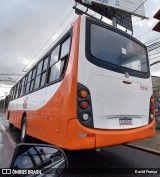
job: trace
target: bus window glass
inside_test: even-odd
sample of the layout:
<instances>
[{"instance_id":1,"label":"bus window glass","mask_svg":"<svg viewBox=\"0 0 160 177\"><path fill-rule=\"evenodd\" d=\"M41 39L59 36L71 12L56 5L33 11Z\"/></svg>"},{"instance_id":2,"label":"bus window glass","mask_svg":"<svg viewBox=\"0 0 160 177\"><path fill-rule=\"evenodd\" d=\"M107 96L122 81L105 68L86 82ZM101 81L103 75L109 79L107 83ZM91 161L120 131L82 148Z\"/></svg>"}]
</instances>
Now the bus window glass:
<instances>
[{"instance_id":1,"label":"bus window glass","mask_svg":"<svg viewBox=\"0 0 160 177\"><path fill-rule=\"evenodd\" d=\"M16 99L17 91L17 86L16 84L14 91L14 99Z\"/></svg>"},{"instance_id":2,"label":"bus window glass","mask_svg":"<svg viewBox=\"0 0 160 177\"><path fill-rule=\"evenodd\" d=\"M26 90L26 94L29 92L30 82L27 84Z\"/></svg>"},{"instance_id":3,"label":"bus window glass","mask_svg":"<svg viewBox=\"0 0 160 177\"><path fill-rule=\"evenodd\" d=\"M40 80L40 75L36 77L34 88L35 89L39 88Z\"/></svg>"},{"instance_id":4,"label":"bus window glass","mask_svg":"<svg viewBox=\"0 0 160 177\"><path fill-rule=\"evenodd\" d=\"M35 78L36 68L34 68L32 75L32 79L34 79Z\"/></svg>"},{"instance_id":5,"label":"bus window glass","mask_svg":"<svg viewBox=\"0 0 160 177\"><path fill-rule=\"evenodd\" d=\"M42 69L42 67L43 61L41 61L38 65L37 71L37 75L39 75L41 73Z\"/></svg>"},{"instance_id":6,"label":"bus window glass","mask_svg":"<svg viewBox=\"0 0 160 177\"><path fill-rule=\"evenodd\" d=\"M60 58L62 58L68 54L70 49L70 38L68 38L62 45L61 50L61 54Z\"/></svg>"},{"instance_id":7,"label":"bus window glass","mask_svg":"<svg viewBox=\"0 0 160 177\"><path fill-rule=\"evenodd\" d=\"M34 80L33 80L29 83L31 83L30 86L30 92L34 90L33 89Z\"/></svg>"},{"instance_id":8,"label":"bus window glass","mask_svg":"<svg viewBox=\"0 0 160 177\"><path fill-rule=\"evenodd\" d=\"M43 70L44 72L47 68L48 64L48 57L44 60Z\"/></svg>"},{"instance_id":9,"label":"bus window glass","mask_svg":"<svg viewBox=\"0 0 160 177\"><path fill-rule=\"evenodd\" d=\"M24 85L26 85L28 80L28 74L25 78Z\"/></svg>"},{"instance_id":10,"label":"bus window glass","mask_svg":"<svg viewBox=\"0 0 160 177\"><path fill-rule=\"evenodd\" d=\"M51 66L56 62L58 61L59 57L59 53L60 45L59 45L54 49L53 50L51 54L50 65Z\"/></svg>"},{"instance_id":11,"label":"bus window glass","mask_svg":"<svg viewBox=\"0 0 160 177\"><path fill-rule=\"evenodd\" d=\"M31 70L28 77L28 82L31 80L32 72Z\"/></svg>"},{"instance_id":12,"label":"bus window glass","mask_svg":"<svg viewBox=\"0 0 160 177\"><path fill-rule=\"evenodd\" d=\"M25 80L25 76L22 81L22 86L24 86Z\"/></svg>"},{"instance_id":13,"label":"bus window glass","mask_svg":"<svg viewBox=\"0 0 160 177\"><path fill-rule=\"evenodd\" d=\"M95 57L96 59L116 65L128 68L134 70L142 72L148 72L148 68L146 51L144 47L128 38L120 34L103 27L93 24L91 26L91 55Z\"/></svg>"},{"instance_id":14,"label":"bus window glass","mask_svg":"<svg viewBox=\"0 0 160 177\"><path fill-rule=\"evenodd\" d=\"M21 93L22 81L22 79L19 83L18 92L17 98L18 97L22 94Z\"/></svg>"},{"instance_id":15,"label":"bus window glass","mask_svg":"<svg viewBox=\"0 0 160 177\"><path fill-rule=\"evenodd\" d=\"M45 85L46 73L47 72L44 72L41 77L41 81L40 86L41 87Z\"/></svg>"},{"instance_id":16,"label":"bus window glass","mask_svg":"<svg viewBox=\"0 0 160 177\"><path fill-rule=\"evenodd\" d=\"M59 62L52 66L49 71L49 82L52 82L58 80L60 77L60 71L61 61L59 61Z\"/></svg>"},{"instance_id":17,"label":"bus window glass","mask_svg":"<svg viewBox=\"0 0 160 177\"><path fill-rule=\"evenodd\" d=\"M26 93L26 89L28 78L28 74L25 78L25 82L24 89L24 95Z\"/></svg>"}]
</instances>

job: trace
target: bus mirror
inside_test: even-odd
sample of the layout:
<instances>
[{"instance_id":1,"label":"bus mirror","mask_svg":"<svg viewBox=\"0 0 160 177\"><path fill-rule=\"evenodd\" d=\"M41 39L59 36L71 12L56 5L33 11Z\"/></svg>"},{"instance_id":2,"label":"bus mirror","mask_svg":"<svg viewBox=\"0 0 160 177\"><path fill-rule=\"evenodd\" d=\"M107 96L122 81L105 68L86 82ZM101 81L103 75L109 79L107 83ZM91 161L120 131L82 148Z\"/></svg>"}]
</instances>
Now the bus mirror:
<instances>
[{"instance_id":1,"label":"bus mirror","mask_svg":"<svg viewBox=\"0 0 160 177\"><path fill-rule=\"evenodd\" d=\"M34 176L41 176L45 175L50 176L60 176L68 166L68 162L65 153L60 149L56 147L50 145L42 144L23 144L23 143L17 145L14 151L10 167L12 170L12 174L22 174L22 177L25 173L27 177L28 176L34 174Z\"/></svg>"}]
</instances>

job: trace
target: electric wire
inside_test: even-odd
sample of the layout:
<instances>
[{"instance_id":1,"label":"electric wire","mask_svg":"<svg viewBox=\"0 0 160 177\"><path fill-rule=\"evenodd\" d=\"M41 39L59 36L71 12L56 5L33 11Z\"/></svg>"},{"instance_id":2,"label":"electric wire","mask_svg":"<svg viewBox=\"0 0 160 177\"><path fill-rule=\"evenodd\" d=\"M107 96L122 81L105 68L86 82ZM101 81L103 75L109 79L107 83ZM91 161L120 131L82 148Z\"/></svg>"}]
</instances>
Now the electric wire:
<instances>
[{"instance_id":1,"label":"electric wire","mask_svg":"<svg viewBox=\"0 0 160 177\"><path fill-rule=\"evenodd\" d=\"M139 38L143 36L144 35L149 34L147 33L152 32L152 30L150 30L136 37L137 38Z\"/></svg>"},{"instance_id":2,"label":"electric wire","mask_svg":"<svg viewBox=\"0 0 160 177\"><path fill-rule=\"evenodd\" d=\"M29 63L35 59L35 58L39 53L45 46L50 40L58 30L65 22L69 16L70 16L73 11L73 9L62 22L52 34L49 38L38 51L34 56L29 62ZM29 64L23 69L21 70L25 70L29 65Z\"/></svg>"},{"instance_id":3,"label":"electric wire","mask_svg":"<svg viewBox=\"0 0 160 177\"><path fill-rule=\"evenodd\" d=\"M135 10L135 11L132 12L135 13L142 5L148 1L149 0L146 0L138 6Z\"/></svg>"},{"instance_id":4,"label":"electric wire","mask_svg":"<svg viewBox=\"0 0 160 177\"><path fill-rule=\"evenodd\" d=\"M150 60L154 60L155 59L160 58L160 56L156 56L158 57L151 58Z\"/></svg>"},{"instance_id":5,"label":"electric wire","mask_svg":"<svg viewBox=\"0 0 160 177\"><path fill-rule=\"evenodd\" d=\"M160 53L160 52L155 53L148 56L152 56Z\"/></svg>"},{"instance_id":6,"label":"electric wire","mask_svg":"<svg viewBox=\"0 0 160 177\"><path fill-rule=\"evenodd\" d=\"M49 38L38 51L34 56L29 62L29 63L35 59L35 58L46 45L55 34L59 29L65 22L70 15L72 14L73 10L73 8L71 11L67 16L57 28L52 34ZM27 66L22 70L24 70L29 67ZM29 64L28 63L28 65L29 65Z\"/></svg>"},{"instance_id":7,"label":"electric wire","mask_svg":"<svg viewBox=\"0 0 160 177\"><path fill-rule=\"evenodd\" d=\"M22 70L21 74L22 74L24 70L28 68L29 65L41 51L46 45L55 34L61 27L66 21L72 13L74 10L73 8L66 17L60 24L52 34L49 38L38 51L34 56L29 62L27 66L23 69ZM16 80L18 78L17 76Z\"/></svg>"},{"instance_id":8,"label":"electric wire","mask_svg":"<svg viewBox=\"0 0 160 177\"><path fill-rule=\"evenodd\" d=\"M145 42L145 44L152 43L160 39L160 37L156 38L155 38L149 41Z\"/></svg>"}]
</instances>

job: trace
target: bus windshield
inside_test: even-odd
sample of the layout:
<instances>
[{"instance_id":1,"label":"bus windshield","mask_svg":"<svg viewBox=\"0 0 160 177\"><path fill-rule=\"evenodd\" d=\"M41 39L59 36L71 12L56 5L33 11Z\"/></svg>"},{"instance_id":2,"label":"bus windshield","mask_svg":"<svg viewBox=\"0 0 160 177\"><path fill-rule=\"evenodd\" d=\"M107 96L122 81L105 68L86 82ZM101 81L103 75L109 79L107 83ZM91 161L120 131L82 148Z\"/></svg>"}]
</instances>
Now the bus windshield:
<instances>
[{"instance_id":1,"label":"bus windshield","mask_svg":"<svg viewBox=\"0 0 160 177\"><path fill-rule=\"evenodd\" d=\"M90 54L95 58L98 60L112 64L122 67L141 72L146 73L149 71L148 66L147 52L144 46L142 46L139 44L124 36L119 33L113 31L101 26L99 26L95 24L91 24L90 43Z\"/></svg>"}]
</instances>

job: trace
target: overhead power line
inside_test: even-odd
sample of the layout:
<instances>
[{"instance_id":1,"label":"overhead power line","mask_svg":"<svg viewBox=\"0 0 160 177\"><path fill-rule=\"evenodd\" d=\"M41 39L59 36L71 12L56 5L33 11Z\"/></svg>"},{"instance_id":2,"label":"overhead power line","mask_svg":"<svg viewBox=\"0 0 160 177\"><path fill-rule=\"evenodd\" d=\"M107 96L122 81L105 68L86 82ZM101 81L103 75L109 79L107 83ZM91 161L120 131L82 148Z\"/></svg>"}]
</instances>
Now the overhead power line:
<instances>
[{"instance_id":1,"label":"overhead power line","mask_svg":"<svg viewBox=\"0 0 160 177\"><path fill-rule=\"evenodd\" d=\"M160 41L157 42L152 44L148 46L147 45L148 51L149 52L150 52L154 50L159 48L160 46Z\"/></svg>"},{"instance_id":2,"label":"overhead power line","mask_svg":"<svg viewBox=\"0 0 160 177\"><path fill-rule=\"evenodd\" d=\"M147 2L147 0L146 0L138 6L135 10L135 11L132 12L135 13L143 4Z\"/></svg>"},{"instance_id":3,"label":"overhead power line","mask_svg":"<svg viewBox=\"0 0 160 177\"><path fill-rule=\"evenodd\" d=\"M10 80L6 80L2 79L1 81L0 79L0 82L3 81L7 82L5 81L10 82L16 83L15 82L15 81Z\"/></svg>"},{"instance_id":4,"label":"overhead power line","mask_svg":"<svg viewBox=\"0 0 160 177\"><path fill-rule=\"evenodd\" d=\"M155 53L148 56L152 56L160 53L160 52Z\"/></svg>"},{"instance_id":5,"label":"overhead power line","mask_svg":"<svg viewBox=\"0 0 160 177\"><path fill-rule=\"evenodd\" d=\"M156 64L159 64L160 62L160 60L157 61L152 63L150 66L152 66Z\"/></svg>"},{"instance_id":6,"label":"overhead power line","mask_svg":"<svg viewBox=\"0 0 160 177\"><path fill-rule=\"evenodd\" d=\"M141 19L138 19L134 21L133 24L133 25L138 21Z\"/></svg>"},{"instance_id":7,"label":"overhead power line","mask_svg":"<svg viewBox=\"0 0 160 177\"><path fill-rule=\"evenodd\" d=\"M150 52L159 48L160 48L160 44L158 45L148 49L148 52Z\"/></svg>"},{"instance_id":8,"label":"overhead power line","mask_svg":"<svg viewBox=\"0 0 160 177\"><path fill-rule=\"evenodd\" d=\"M8 74L9 73L6 74L0 73L1 76L23 76L23 74L10 74L12 73Z\"/></svg>"},{"instance_id":9,"label":"overhead power line","mask_svg":"<svg viewBox=\"0 0 160 177\"><path fill-rule=\"evenodd\" d=\"M156 38L155 38L151 40L146 42L145 44L152 43L160 39L160 37Z\"/></svg>"},{"instance_id":10,"label":"overhead power line","mask_svg":"<svg viewBox=\"0 0 160 177\"><path fill-rule=\"evenodd\" d=\"M27 69L29 65L35 58L46 45L55 34L59 29L65 22L72 13L73 11L73 9L72 9L65 19L64 19L54 32L52 34L49 38L38 51L31 60L30 60L28 65L23 69L21 70L23 70Z\"/></svg>"},{"instance_id":11,"label":"overhead power line","mask_svg":"<svg viewBox=\"0 0 160 177\"><path fill-rule=\"evenodd\" d=\"M0 86L0 88L11 88L13 86L7 86L9 87L5 86Z\"/></svg>"},{"instance_id":12,"label":"overhead power line","mask_svg":"<svg viewBox=\"0 0 160 177\"><path fill-rule=\"evenodd\" d=\"M147 33L152 32L152 30L150 30L136 37L137 38L139 38L144 35L149 34Z\"/></svg>"},{"instance_id":13,"label":"overhead power line","mask_svg":"<svg viewBox=\"0 0 160 177\"><path fill-rule=\"evenodd\" d=\"M150 60L154 60L155 59L160 58L160 56L156 56L158 57L151 58Z\"/></svg>"},{"instance_id":14,"label":"overhead power line","mask_svg":"<svg viewBox=\"0 0 160 177\"><path fill-rule=\"evenodd\" d=\"M157 42L147 46L149 48L157 45L160 44L160 41Z\"/></svg>"}]
</instances>

